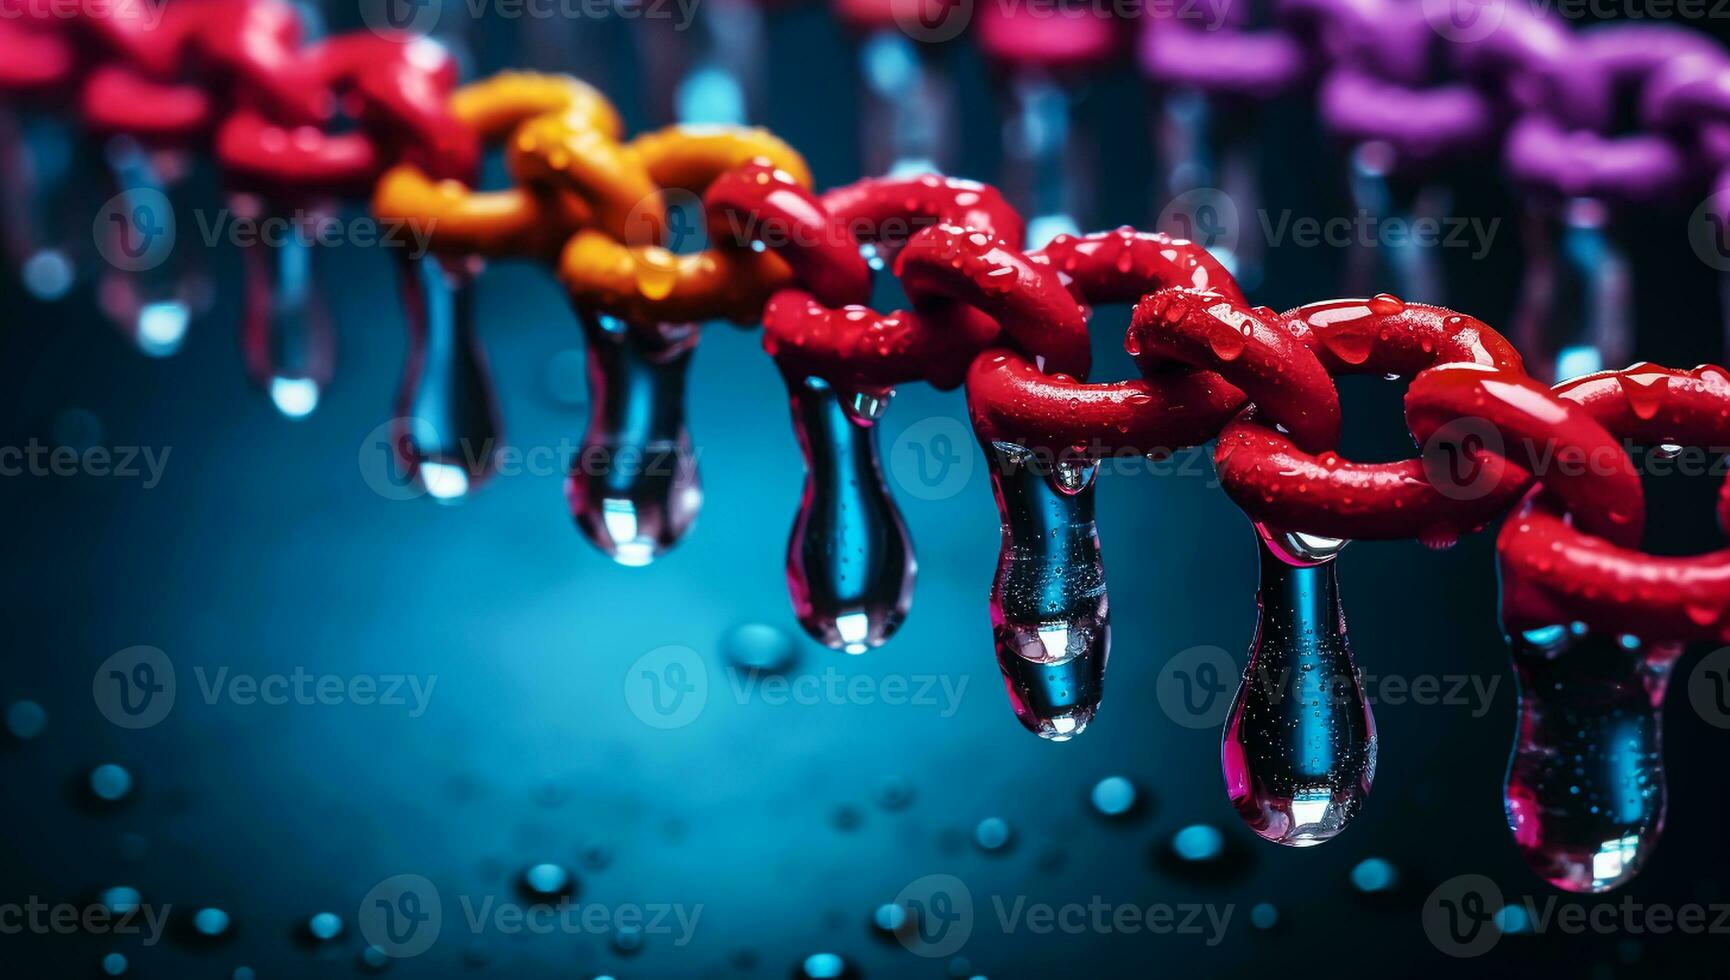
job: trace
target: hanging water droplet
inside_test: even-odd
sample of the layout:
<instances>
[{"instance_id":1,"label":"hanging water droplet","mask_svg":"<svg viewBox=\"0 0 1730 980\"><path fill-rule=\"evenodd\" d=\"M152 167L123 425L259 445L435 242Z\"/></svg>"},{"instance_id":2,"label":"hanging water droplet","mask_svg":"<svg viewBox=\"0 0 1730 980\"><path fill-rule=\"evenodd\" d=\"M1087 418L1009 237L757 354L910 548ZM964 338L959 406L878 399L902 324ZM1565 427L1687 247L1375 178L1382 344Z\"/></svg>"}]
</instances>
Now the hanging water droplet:
<instances>
[{"instance_id":1,"label":"hanging water droplet","mask_svg":"<svg viewBox=\"0 0 1730 980\"><path fill-rule=\"evenodd\" d=\"M1102 556L1095 524L1091 481L1073 494L1057 491L1047 465L1023 446L995 442L985 449L1002 525L1002 537L991 602L997 658L1017 719L1042 738L1064 741L1084 731L1099 706L1110 642L1109 613Z\"/></svg>"},{"instance_id":2,"label":"hanging water droplet","mask_svg":"<svg viewBox=\"0 0 1730 980\"><path fill-rule=\"evenodd\" d=\"M303 418L312 412L332 379L336 346L334 322L313 265L318 252L318 224L330 218L315 212L299 212L289 216L270 216L290 222L292 230L273 241L260 240L242 249L245 301L241 323L241 347L247 374L252 383L270 396L275 407L288 419ZM234 203L237 212L259 219L266 218L266 205L257 199L242 194Z\"/></svg>"},{"instance_id":3,"label":"hanging water droplet","mask_svg":"<svg viewBox=\"0 0 1730 980\"><path fill-rule=\"evenodd\" d=\"M797 660L797 648L791 638L783 631L773 626L760 623L744 623L730 629L722 636L721 647L723 656L728 662L741 669L763 673L785 673Z\"/></svg>"},{"instance_id":4,"label":"hanging water droplet","mask_svg":"<svg viewBox=\"0 0 1730 980\"><path fill-rule=\"evenodd\" d=\"M884 480L875 425L860 425L844 409L836 391L818 378L787 379L794 427L806 466L805 486L789 540L786 569L789 590L799 623L809 635L831 648L854 654L882 645L898 630L910 607L917 566L906 526Z\"/></svg>"},{"instance_id":5,"label":"hanging water droplet","mask_svg":"<svg viewBox=\"0 0 1730 980\"><path fill-rule=\"evenodd\" d=\"M588 348L591 380L589 425L576 456L572 459L566 489L568 506L581 532L613 560L627 566L647 565L678 542L694 522L701 506L702 494L696 459L685 420L685 380L698 335L694 327L668 325L660 331L609 328L608 319L585 312L581 317Z\"/></svg>"},{"instance_id":6,"label":"hanging water droplet","mask_svg":"<svg viewBox=\"0 0 1730 980\"><path fill-rule=\"evenodd\" d=\"M1264 839L1294 846L1313 845L1336 836L1358 812L1373 780L1376 757L1375 726L1350 649L1332 556L1321 558L1289 552L1290 536L1269 536L1258 529L1256 537L1261 557L1258 628L1245 673L1229 715L1222 746L1222 765L1230 798L1247 825Z\"/></svg>"},{"instance_id":7,"label":"hanging water droplet","mask_svg":"<svg viewBox=\"0 0 1730 980\"><path fill-rule=\"evenodd\" d=\"M1128 814L1138 803L1136 787L1129 779L1119 776L1111 776L1100 780L1093 788L1090 795L1091 802L1096 811L1107 817L1119 817Z\"/></svg>"},{"instance_id":8,"label":"hanging water droplet","mask_svg":"<svg viewBox=\"0 0 1730 980\"><path fill-rule=\"evenodd\" d=\"M1666 799L1662 741L1662 698L1681 645L1628 643L1618 636L1551 627L1509 637L1518 682L1520 723L1506 778L1505 803L1508 822L1523 857L1536 873L1556 887L1573 892L1604 892L1636 876L1656 846L1662 828ZM1571 766L1559 766L1556 760L1574 760Z\"/></svg>"},{"instance_id":9,"label":"hanging water droplet","mask_svg":"<svg viewBox=\"0 0 1730 980\"><path fill-rule=\"evenodd\" d=\"M872 425L883 417L894 395L894 389L890 388L864 389L850 391L837 391L842 406L851 421L862 426Z\"/></svg>"},{"instance_id":10,"label":"hanging water droplet","mask_svg":"<svg viewBox=\"0 0 1730 980\"><path fill-rule=\"evenodd\" d=\"M501 448L499 415L491 381L475 327L474 266L430 257L403 260L400 292L408 326L408 353L397 405L398 429L393 440L402 464L436 501L449 502L461 499L492 474Z\"/></svg>"},{"instance_id":11,"label":"hanging water droplet","mask_svg":"<svg viewBox=\"0 0 1730 980\"><path fill-rule=\"evenodd\" d=\"M1073 495L1091 486L1097 474L1099 467L1098 461L1084 456L1073 456L1065 455L1057 460L1053 469L1053 477L1056 488L1064 494Z\"/></svg>"}]
</instances>

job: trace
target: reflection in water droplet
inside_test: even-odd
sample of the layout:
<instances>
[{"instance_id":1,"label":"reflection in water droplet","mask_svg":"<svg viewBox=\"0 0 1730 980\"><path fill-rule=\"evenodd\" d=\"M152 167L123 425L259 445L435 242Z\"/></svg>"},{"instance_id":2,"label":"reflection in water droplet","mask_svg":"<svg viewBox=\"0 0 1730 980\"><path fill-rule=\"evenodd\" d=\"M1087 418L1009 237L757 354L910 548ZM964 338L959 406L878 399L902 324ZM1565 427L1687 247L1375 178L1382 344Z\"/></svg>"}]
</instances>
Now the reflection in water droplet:
<instances>
[{"instance_id":1,"label":"reflection in water droplet","mask_svg":"<svg viewBox=\"0 0 1730 980\"><path fill-rule=\"evenodd\" d=\"M721 639L722 654L728 662L742 669L766 673L782 673L791 668L797 659L797 649L789 635L777 628L763 623L746 623L731 628Z\"/></svg>"},{"instance_id":2,"label":"reflection in water droplet","mask_svg":"<svg viewBox=\"0 0 1730 980\"><path fill-rule=\"evenodd\" d=\"M404 260L400 268L400 294L408 327L408 349L396 406L397 426L392 438L401 463L438 502L460 500L493 473L502 447L497 402L476 327L474 267L431 257Z\"/></svg>"},{"instance_id":3,"label":"reflection in water droplet","mask_svg":"<svg viewBox=\"0 0 1730 980\"><path fill-rule=\"evenodd\" d=\"M1103 815L1113 817L1125 815L1134 807L1137 801L1137 792L1134 784L1126 778L1119 776L1112 776L1101 780L1092 788L1091 801L1094 808Z\"/></svg>"},{"instance_id":4,"label":"reflection in water droplet","mask_svg":"<svg viewBox=\"0 0 1730 980\"><path fill-rule=\"evenodd\" d=\"M981 849L990 852L1002 850L1010 844L1013 834L1007 822L998 817L989 817L980 821L974 832L974 840Z\"/></svg>"},{"instance_id":5,"label":"reflection in water droplet","mask_svg":"<svg viewBox=\"0 0 1730 980\"><path fill-rule=\"evenodd\" d=\"M1367 858L1354 866L1350 874L1351 883L1358 891L1368 894L1390 891L1398 884L1398 873L1390 862L1380 858Z\"/></svg>"},{"instance_id":6,"label":"reflection in water droplet","mask_svg":"<svg viewBox=\"0 0 1730 980\"><path fill-rule=\"evenodd\" d=\"M1665 774L1662 753L1662 700L1680 644L1643 644L1638 639L1552 626L1509 638L1519 689L1519 724L1507 774L1505 800L1508 821L1523 857L1536 873L1556 887L1573 892L1604 892L1634 878L1651 854L1661 834L1666 802Z\"/></svg>"},{"instance_id":7,"label":"reflection in water droplet","mask_svg":"<svg viewBox=\"0 0 1730 980\"><path fill-rule=\"evenodd\" d=\"M91 791L98 799L108 802L117 802L127 798L133 787L133 779L128 770L116 764L102 764L93 769L89 776L89 786Z\"/></svg>"},{"instance_id":8,"label":"reflection in water droplet","mask_svg":"<svg viewBox=\"0 0 1730 980\"><path fill-rule=\"evenodd\" d=\"M698 335L695 327L666 325L659 331L627 328L587 312L580 316L588 346L590 419L578 453L572 460L566 486L567 504L581 532L599 549L624 566L646 566L677 543L693 524L703 501L697 465L685 419L685 380Z\"/></svg>"},{"instance_id":9,"label":"reflection in water droplet","mask_svg":"<svg viewBox=\"0 0 1730 980\"><path fill-rule=\"evenodd\" d=\"M47 714L40 704L27 700L20 700L8 705L5 716L7 731L15 738L22 740L30 740L39 737L47 726Z\"/></svg>"},{"instance_id":10,"label":"reflection in water droplet","mask_svg":"<svg viewBox=\"0 0 1730 980\"><path fill-rule=\"evenodd\" d=\"M1294 846L1308 846L1337 836L1357 813L1373 781L1377 746L1374 722L1350 648L1333 559L1293 564L1259 529L1256 538L1261 558L1258 626L1243 679L1229 714L1222 746L1222 765L1230 798L1247 825L1264 839Z\"/></svg>"},{"instance_id":11,"label":"reflection in water droplet","mask_svg":"<svg viewBox=\"0 0 1730 980\"><path fill-rule=\"evenodd\" d=\"M247 375L254 385L267 391L279 411L287 418L300 418L312 413L333 375L336 343L334 322L314 268L314 258L322 251L315 238L319 224L329 217L315 212L298 212L293 216L267 215L264 203L245 194L236 198L236 210L260 218L275 218L303 224L274 243L261 240L241 249L246 289L239 337Z\"/></svg>"},{"instance_id":12,"label":"reflection in water droplet","mask_svg":"<svg viewBox=\"0 0 1730 980\"><path fill-rule=\"evenodd\" d=\"M992 443L985 448L1002 526L1001 544L991 601L997 659L1018 720L1038 736L1062 742L1084 731L1099 705L1110 640L1109 611L1102 557L1094 517L1092 482L1073 493L1059 491L1046 473L1051 467L1026 448L1008 443Z\"/></svg>"},{"instance_id":13,"label":"reflection in water droplet","mask_svg":"<svg viewBox=\"0 0 1730 980\"><path fill-rule=\"evenodd\" d=\"M806 464L806 480L788 546L786 571L789 591L800 624L807 633L830 648L856 655L883 644L898 630L910 607L917 566L906 526L887 487L880 463L876 426L861 423L845 409L843 397L819 378L786 378L795 432Z\"/></svg>"}]
</instances>

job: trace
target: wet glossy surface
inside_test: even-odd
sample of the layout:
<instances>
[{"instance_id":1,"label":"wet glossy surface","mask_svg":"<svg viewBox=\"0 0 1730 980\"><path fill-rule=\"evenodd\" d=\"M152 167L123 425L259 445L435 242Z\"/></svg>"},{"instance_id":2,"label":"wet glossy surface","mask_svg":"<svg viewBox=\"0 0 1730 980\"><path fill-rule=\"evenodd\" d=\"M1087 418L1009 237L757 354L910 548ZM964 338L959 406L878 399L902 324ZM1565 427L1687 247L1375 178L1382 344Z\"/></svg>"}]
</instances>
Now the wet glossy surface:
<instances>
[{"instance_id":1,"label":"wet glossy surface","mask_svg":"<svg viewBox=\"0 0 1730 980\"><path fill-rule=\"evenodd\" d=\"M879 457L876 423L888 396L837 391L819 379L788 380L793 423L806 464L806 479L787 550L787 580L796 615L807 633L830 648L856 654L881 645L899 628L911 605L917 565L906 526L885 482Z\"/></svg>"},{"instance_id":2,"label":"wet glossy surface","mask_svg":"<svg viewBox=\"0 0 1730 980\"><path fill-rule=\"evenodd\" d=\"M1064 741L1084 731L1099 708L1110 645L1109 607L1102 556L1094 514L1093 468L1051 463L1013 443L991 443L985 451L1002 523L1002 541L990 598L998 663L1018 721L1041 738Z\"/></svg>"},{"instance_id":3,"label":"wet glossy surface","mask_svg":"<svg viewBox=\"0 0 1730 980\"><path fill-rule=\"evenodd\" d=\"M492 474L501 448L502 428L492 382L475 324L474 267L431 257L401 260L404 313L408 326L408 353L399 395L394 440L400 462L434 499L451 500L465 496Z\"/></svg>"},{"instance_id":4,"label":"wet glossy surface","mask_svg":"<svg viewBox=\"0 0 1730 980\"><path fill-rule=\"evenodd\" d=\"M1270 541L1256 534L1261 557L1260 614L1244 677L1229 714L1222 745L1222 765L1232 804L1249 828L1266 840L1293 846L1309 846L1339 835L1358 813L1375 776L1377 742L1375 725L1350 648L1334 563L1337 547L1306 547L1315 542L1296 535Z\"/></svg>"},{"instance_id":5,"label":"wet glossy surface","mask_svg":"<svg viewBox=\"0 0 1730 980\"><path fill-rule=\"evenodd\" d=\"M647 331L627 327L616 319L585 312L580 317L587 347L590 421L567 478L566 493L569 510L584 536L621 565L645 566L676 544L694 523L702 502L701 482L684 412L685 378L699 334L690 325L662 325Z\"/></svg>"},{"instance_id":6,"label":"wet glossy surface","mask_svg":"<svg viewBox=\"0 0 1730 980\"><path fill-rule=\"evenodd\" d=\"M1665 816L1666 792L1662 740L1662 701L1680 645L1646 644L1633 637L1591 633L1579 627L1553 626L1509 637L1520 693L1517 735L1508 766L1505 799L1508 822L1521 853L1534 872L1556 887L1575 892L1603 892L1637 875L1658 844Z\"/></svg>"}]
</instances>

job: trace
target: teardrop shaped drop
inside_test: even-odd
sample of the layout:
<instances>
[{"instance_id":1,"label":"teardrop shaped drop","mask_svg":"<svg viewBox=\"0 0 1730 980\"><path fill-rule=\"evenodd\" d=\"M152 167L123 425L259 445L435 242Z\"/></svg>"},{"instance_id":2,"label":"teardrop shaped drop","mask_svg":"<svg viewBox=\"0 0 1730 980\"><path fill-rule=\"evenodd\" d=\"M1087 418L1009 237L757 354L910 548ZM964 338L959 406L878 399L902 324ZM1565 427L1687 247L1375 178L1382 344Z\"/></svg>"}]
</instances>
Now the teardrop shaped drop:
<instances>
[{"instance_id":1,"label":"teardrop shaped drop","mask_svg":"<svg viewBox=\"0 0 1730 980\"><path fill-rule=\"evenodd\" d=\"M73 198L87 186L82 180L83 163L75 152L73 123L57 114L20 105L0 106L0 241L6 248L8 263L17 271L20 283L35 299L49 303L66 296L77 280L77 263L83 256L77 246L87 239L76 227L70 216L83 213L73 206Z\"/></svg>"},{"instance_id":2,"label":"teardrop shaped drop","mask_svg":"<svg viewBox=\"0 0 1730 980\"><path fill-rule=\"evenodd\" d=\"M287 418L302 418L313 412L332 377L336 344L334 326L326 298L313 269L317 250L316 229L300 229L278 237L274 243L261 239L242 249L246 288L241 333L241 345L249 380L268 393L277 409ZM262 217L262 203L236 200L235 211ZM284 218L298 223L325 220L323 215L299 213Z\"/></svg>"},{"instance_id":3,"label":"teardrop shaped drop","mask_svg":"<svg viewBox=\"0 0 1730 980\"><path fill-rule=\"evenodd\" d=\"M191 165L181 152L149 151L128 137L116 137L107 143L105 155L117 193L100 211L94 228L98 251L107 262L98 280L98 306L141 353L154 358L174 355L182 346L194 313L206 306L211 287L201 261L207 250L185 245L176 248L174 185Z\"/></svg>"},{"instance_id":4,"label":"teardrop shaped drop","mask_svg":"<svg viewBox=\"0 0 1730 980\"><path fill-rule=\"evenodd\" d=\"M1634 637L1592 633L1578 627L1552 626L1508 637L1519 688L1519 723L1506 777L1505 810L1516 844L1532 870L1555 887L1572 892L1598 893L1612 889L1636 876L1657 845L1665 818L1666 792L1662 744L1662 700L1674 663L1683 648L1677 644L1647 644Z\"/></svg>"},{"instance_id":5,"label":"teardrop shaped drop","mask_svg":"<svg viewBox=\"0 0 1730 980\"><path fill-rule=\"evenodd\" d=\"M566 484L567 504L578 527L589 541L619 564L635 567L647 565L675 545L694 523L702 502L701 485L684 409L686 375L699 334L693 324L662 324L647 328L628 326L621 321L589 311L578 311L587 345L590 419L576 457L572 460Z\"/></svg>"},{"instance_id":6,"label":"teardrop shaped drop","mask_svg":"<svg viewBox=\"0 0 1730 980\"><path fill-rule=\"evenodd\" d=\"M907 528L887 487L881 467L875 419L881 416L880 409L867 421L860 421L851 392L839 391L820 379L786 377L794 427L806 464L806 481L788 545L786 569L789 592L800 624L810 636L831 648L854 654L883 645L899 627L910 608L917 565ZM886 395L875 404L888 404Z\"/></svg>"},{"instance_id":7,"label":"teardrop shaped drop","mask_svg":"<svg viewBox=\"0 0 1730 980\"><path fill-rule=\"evenodd\" d=\"M398 431L393 439L404 466L432 498L450 502L464 497L493 473L500 446L501 422L486 359L475 328L474 282L479 263L428 257L402 259L401 293L408 327L408 349L396 412Z\"/></svg>"},{"instance_id":8,"label":"teardrop shaped drop","mask_svg":"<svg viewBox=\"0 0 1730 980\"><path fill-rule=\"evenodd\" d=\"M1247 825L1262 838L1290 846L1309 846L1335 837L1355 817L1373 782L1377 748L1375 725L1349 645L1334 564L1339 547L1318 547L1313 536L1283 535L1257 528L1261 572L1258 625L1242 682L1227 719L1222 745L1222 766L1231 802Z\"/></svg>"},{"instance_id":9,"label":"teardrop shaped drop","mask_svg":"<svg viewBox=\"0 0 1730 980\"><path fill-rule=\"evenodd\" d=\"M1016 717L1029 730L1043 738L1062 742L1084 731L1099 707L1110 644L1109 609L1102 554L1094 516L1094 486L1091 480L1072 493L1061 489L1052 471L1056 464L1020 445L998 442L984 446L1002 524L1002 538L991 600L996 655Z\"/></svg>"}]
</instances>

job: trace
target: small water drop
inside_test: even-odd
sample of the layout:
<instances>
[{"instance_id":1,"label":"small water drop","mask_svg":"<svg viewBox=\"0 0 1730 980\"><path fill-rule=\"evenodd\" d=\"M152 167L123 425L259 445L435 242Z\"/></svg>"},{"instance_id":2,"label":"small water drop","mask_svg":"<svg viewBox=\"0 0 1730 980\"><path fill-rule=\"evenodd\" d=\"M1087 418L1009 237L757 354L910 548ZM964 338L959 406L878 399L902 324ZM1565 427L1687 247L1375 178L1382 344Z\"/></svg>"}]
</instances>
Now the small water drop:
<instances>
[{"instance_id":1,"label":"small water drop","mask_svg":"<svg viewBox=\"0 0 1730 980\"><path fill-rule=\"evenodd\" d=\"M1091 792L1090 797L1094 810L1107 817L1119 817L1128 814L1136 805L1138 801L1136 787L1129 779L1119 776L1111 776L1103 779L1096 783Z\"/></svg>"},{"instance_id":2,"label":"small water drop","mask_svg":"<svg viewBox=\"0 0 1730 980\"><path fill-rule=\"evenodd\" d=\"M1012 842L1012 831L1005 820L995 817L989 817L980 821L974 832L975 843L984 851L995 852L1004 850Z\"/></svg>"},{"instance_id":3,"label":"small water drop","mask_svg":"<svg viewBox=\"0 0 1730 980\"><path fill-rule=\"evenodd\" d=\"M128 770L116 764L102 764L92 770L88 778L89 788L98 800L111 803L122 801L131 793L133 786L133 778Z\"/></svg>"}]
</instances>

